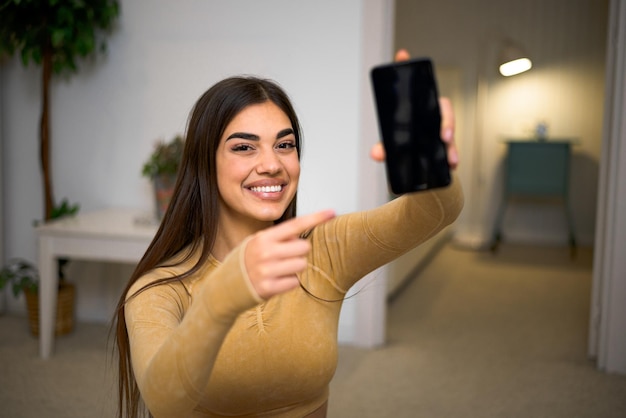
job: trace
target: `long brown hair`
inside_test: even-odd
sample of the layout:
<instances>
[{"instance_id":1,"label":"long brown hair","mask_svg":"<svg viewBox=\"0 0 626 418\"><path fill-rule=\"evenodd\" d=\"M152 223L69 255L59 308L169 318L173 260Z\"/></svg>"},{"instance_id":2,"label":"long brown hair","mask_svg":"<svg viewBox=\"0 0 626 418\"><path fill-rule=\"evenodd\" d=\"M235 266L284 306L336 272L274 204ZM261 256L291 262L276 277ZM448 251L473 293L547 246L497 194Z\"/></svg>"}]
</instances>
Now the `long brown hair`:
<instances>
[{"instance_id":1,"label":"long brown hair","mask_svg":"<svg viewBox=\"0 0 626 418\"><path fill-rule=\"evenodd\" d=\"M115 344L114 353L118 358L118 417L134 418L144 414L145 410L132 368L128 335L125 318L125 304L130 287L142 276L152 269L161 266L186 247L190 246L189 255L201 250L198 262L188 271L178 276L158 280L141 289L140 292L154 286L180 280L196 272L208 259L215 241L218 217L218 190L216 178L215 158L220 139L231 120L247 106L271 101L279 107L290 119L294 133L299 158L301 154L301 131L299 122L289 98L279 85L272 81L255 77L232 77L219 82L204 93L195 104L188 121L183 154L174 193L156 234L141 260L136 267L118 303L111 330L115 333ZM296 216L296 195L293 200L277 223Z\"/></svg>"}]
</instances>

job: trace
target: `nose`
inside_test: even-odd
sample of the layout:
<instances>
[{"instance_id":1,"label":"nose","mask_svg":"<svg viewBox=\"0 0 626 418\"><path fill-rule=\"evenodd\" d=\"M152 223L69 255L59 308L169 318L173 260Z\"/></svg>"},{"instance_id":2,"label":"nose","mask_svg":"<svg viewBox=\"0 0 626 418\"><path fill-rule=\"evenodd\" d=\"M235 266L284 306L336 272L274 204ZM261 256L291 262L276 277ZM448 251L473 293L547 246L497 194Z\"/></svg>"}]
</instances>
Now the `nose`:
<instances>
[{"instance_id":1,"label":"nose","mask_svg":"<svg viewBox=\"0 0 626 418\"><path fill-rule=\"evenodd\" d=\"M282 169L282 165L279 158L276 154L273 148L264 150L260 153L256 171L257 170L257 174L268 174L273 175L279 173Z\"/></svg>"}]
</instances>

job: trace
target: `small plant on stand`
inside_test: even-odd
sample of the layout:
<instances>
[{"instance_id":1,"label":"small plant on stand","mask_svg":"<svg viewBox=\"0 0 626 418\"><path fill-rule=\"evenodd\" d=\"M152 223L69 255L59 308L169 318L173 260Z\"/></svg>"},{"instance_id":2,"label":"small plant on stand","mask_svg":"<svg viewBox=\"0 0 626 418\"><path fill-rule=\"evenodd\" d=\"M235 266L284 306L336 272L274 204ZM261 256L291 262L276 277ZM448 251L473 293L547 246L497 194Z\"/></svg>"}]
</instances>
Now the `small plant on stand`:
<instances>
[{"instance_id":1,"label":"small plant on stand","mask_svg":"<svg viewBox=\"0 0 626 418\"><path fill-rule=\"evenodd\" d=\"M168 142L162 140L158 142L149 158L143 165L142 174L152 180L154 187L154 192L156 204L156 215L158 220L161 220L170 202L175 184L184 146L184 141L182 135L176 135L173 139Z\"/></svg>"}]
</instances>

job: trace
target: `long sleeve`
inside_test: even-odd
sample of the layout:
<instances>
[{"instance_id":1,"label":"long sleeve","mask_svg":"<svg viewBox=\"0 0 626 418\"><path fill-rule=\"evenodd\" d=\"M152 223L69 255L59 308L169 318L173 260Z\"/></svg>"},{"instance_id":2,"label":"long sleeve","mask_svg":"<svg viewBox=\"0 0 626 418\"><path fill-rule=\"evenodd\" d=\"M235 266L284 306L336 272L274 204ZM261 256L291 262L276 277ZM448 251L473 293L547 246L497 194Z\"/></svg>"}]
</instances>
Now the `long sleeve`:
<instances>
[{"instance_id":1,"label":"long sleeve","mask_svg":"<svg viewBox=\"0 0 626 418\"><path fill-rule=\"evenodd\" d=\"M195 416L225 417L230 416L303 416L320 407L328 397L328 386L336 363L337 325L341 303L324 303L298 288L262 302L252 288L243 265L244 243L231 252L221 265L211 261L199 272L184 282L155 286L127 300L126 318L131 344L133 368L143 399L155 418ZM444 189L403 196L373 210L340 216L315 228L310 235L312 245L308 268L299 275L306 289L322 299L340 300L350 286L370 271L394 259L437 233L456 218L462 207L463 198L458 184ZM185 265L157 269L140 279L130 291L129 296L144 285L187 269L190 261Z\"/></svg>"},{"instance_id":2,"label":"long sleeve","mask_svg":"<svg viewBox=\"0 0 626 418\"><path fill-rule=\"evenodd\" d=\"M240 313L252 307L261 301L251 288L241 258L245 247L245 243L230 254L220 266L209 272L207 277L200 277L190 285L199 286L193 291L193 300L181 284L159 285L128 299L126 307L126 319L130 339L133 368L142 397L154 417L187 416L197 404L203 389L206 387L219 350L226 335ZM172 270L158 269L144 277L130 291L129 296L143 285L161 277L171 276ZM200 272L199 276L207 275L206 271Z\"/></svg>"},{"instance_id":3,"label":"long sleeve","mask_svg":"<svg viewBox=\"0 0 626 418\"><path fill-rule=\"evenodd\" d=\"M403 195L375 209L341 216L315 229L310 239L324 244L315 247L320 250L312 256L312 263L319 266L325 266L325 274L341 292L345 292L357 281L368 273L398 257L434 236L457 218L463 206L464 199L459 180L455 178L451 185L445 188Z\"/></svg>"}]
</instances>

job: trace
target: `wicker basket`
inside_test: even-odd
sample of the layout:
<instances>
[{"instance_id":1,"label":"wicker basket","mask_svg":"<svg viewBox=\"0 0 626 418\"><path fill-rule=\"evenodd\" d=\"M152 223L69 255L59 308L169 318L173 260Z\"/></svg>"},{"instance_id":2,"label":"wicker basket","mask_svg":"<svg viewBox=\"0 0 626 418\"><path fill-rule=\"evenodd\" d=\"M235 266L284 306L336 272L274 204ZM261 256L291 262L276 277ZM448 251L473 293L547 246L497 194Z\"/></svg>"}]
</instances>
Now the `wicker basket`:
<instances>
[{"instance_id":1,"label":"wicker basket","mask_svg":"<svg viewBox=\"0 0 626 418\"><path fill-rule=\"evenodd\" d=\"M62 283L59 287L57 302L57 307L55 329L55 336L64 335L69 333L73 330L74 324L74 310L75 288L73 284L69 283ZM39 302L38 293L26 291L25 293L30 327L31 333L35 336L39 336Z\"/></svg>"}]
</instances>

